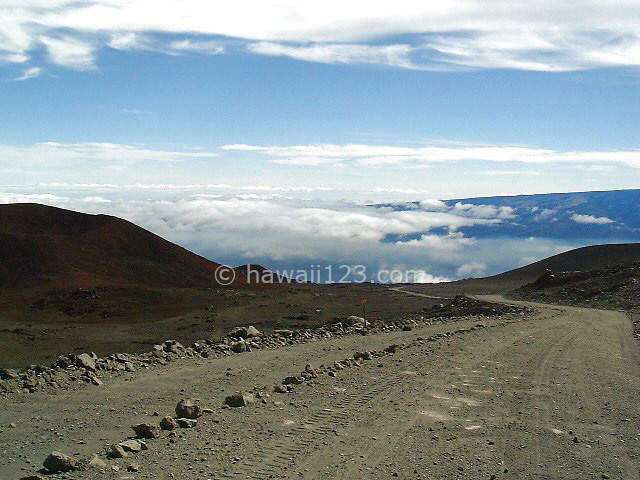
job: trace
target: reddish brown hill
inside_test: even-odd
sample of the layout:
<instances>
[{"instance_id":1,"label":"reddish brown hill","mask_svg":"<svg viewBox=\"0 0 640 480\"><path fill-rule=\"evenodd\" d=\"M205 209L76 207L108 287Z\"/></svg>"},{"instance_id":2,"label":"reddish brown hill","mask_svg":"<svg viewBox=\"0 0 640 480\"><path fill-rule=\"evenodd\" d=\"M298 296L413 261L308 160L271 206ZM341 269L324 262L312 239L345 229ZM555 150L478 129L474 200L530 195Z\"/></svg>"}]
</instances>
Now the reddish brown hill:
<instances>
[{"instance_id":1,"label":"reddish brown hill","mask_svg":"<svg viewBox=\"0 0 640 480\"><path fill-rule=\"evenodd\" d=\"M40 287L51 285L60 288L78 287L99 285L120 287L130 285L157 288L175 288L207 286L216 285L214 274L219 265L195 254L127 221L107 215L91 215L38 204L10 204L0 206L0 288Z\"/></svg>"}]
</instances>

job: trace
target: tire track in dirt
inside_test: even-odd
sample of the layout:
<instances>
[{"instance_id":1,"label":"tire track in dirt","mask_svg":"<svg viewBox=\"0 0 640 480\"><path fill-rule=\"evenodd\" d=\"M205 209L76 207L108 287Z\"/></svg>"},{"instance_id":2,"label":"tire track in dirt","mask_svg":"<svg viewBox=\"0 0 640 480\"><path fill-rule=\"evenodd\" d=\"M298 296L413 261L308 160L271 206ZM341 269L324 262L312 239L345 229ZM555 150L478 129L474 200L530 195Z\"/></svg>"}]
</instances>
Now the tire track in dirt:
<instances>
[{"instance_id":1,"label":"tire track in dirt","mask_svg":"<svg viewBox=\"0 0 640 480\"><path fill-rule=\"evenodd\" d=\"M298 458L311 449L311 455L326 443L336 429L348 427L354 423L354 419L361 415L364 408L380 395L387 394L406 381L406 366L399 366L393 369L386 368L378 372L376 376L356 390L345 394L341 399L327 408L313 414L305 422L279 437L272 440L261 447L260 451L249 460L237 464L233 471L226 474L222 478L255 479L282 478L282 472L300 463ZM411 369L419 372L427 367L432 371L434 360L428 355L422 355L420 361L411 363ZM453 339L451 335L444 337L436 335L424 339L416 345L408 348L426 347L433 342L442 339ZM455 328L448 332L457 338L470 332L466 329ZM481 330L489 330L523 320L517 319L498 323ZM408 430L416 422L412 421L402 428ZM393 430L397 430L400 424L395 424Z\"/></svg>"}]
</instances>

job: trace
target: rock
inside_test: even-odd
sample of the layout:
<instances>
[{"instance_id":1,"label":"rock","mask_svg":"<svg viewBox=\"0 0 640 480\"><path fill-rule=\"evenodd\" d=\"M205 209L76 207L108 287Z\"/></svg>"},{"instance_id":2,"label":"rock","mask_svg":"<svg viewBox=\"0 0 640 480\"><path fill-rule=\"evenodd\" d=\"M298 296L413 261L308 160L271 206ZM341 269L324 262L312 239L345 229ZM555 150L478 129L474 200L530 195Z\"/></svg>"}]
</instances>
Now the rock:
<instances>
[{"instance_id":1,"label":"rock","mask_svg":"<svg viewBox=\"0 0 640 480\"><path fill-rule=\"evenodd\" d=\"M89 462L89 466L96 468L107 468L107 464L101 459L100 459L98 455L94 455L94 456Z\"/></svg>"},{"instance_id":2,"label":"rock","mask_svg":"<svg viewBox=\"0 0 640 480\"><path fill-rule=\"evenodd\" d=\"M146 423L140 423L142 424L135 425L131 427L134 431L137 438L150 439L158 438L160 435L160 431L158 427L154 425Z\"/></svg>"},{"instance_id":3,"label":"rock","mask_svg":"<svg viewBox=\"0 0 640 480\"><path fill-rule=\"evenodd\" d=\"M129 361L129 359L128 355L121 353L116 353L114 356L114 358L118 361L123 363Z\"/></svg>"},{"instance_id":4,"label":"rock","mask_svg":"<svg viewBox=\"0 0 640 480\"><path fill-rule=\"evenodd\" d=\"M139 465L137 463L133 463L127 466L127 471L130 472L138 472L140 469Z\"/></svg>"},{"instance_id":5,"label":"rock","mask_svg":"<svg viewBox=\"0 0 640 480\"><path fill-rule=\"evenodd\" d=\"M252 326L248 326L246 330L246 336L249 337L259 337L261 334L261 332L256 328Z\"/></svg>"},{"instance_id":6,"label":"rock","mask_svg":"<svg viewBox=\"0 0 640 480\"><path fill-rule=\"evenodd\" d=\"M228 337L233 338L239 339L243 339L247 338L247 328L242 326L240 326L235 328L229 332Z\"/></svg>"},{"instance_id":7,"label":"rock","mask_svg":"<svg viewBox=\"0 0 640 480\"><path fill-rule=\"evenodd\" d=\"M23 387L29 389L33 389L39 385L39 380L36 378L28 378L23 382Z\"/></svg>"},{"instance_id":8,"label":"rock","mask_svg":"<svg viewBox=\"0 0 640 480\"><path fill-rule=\"evenodd\" d=\"M20 480L44 480L44 478L39 475L35 474L31 474L21 477L20 476Z\"/></svg>"},{"instance_id":9,"label":"rock","mask_svg":"<svg viewBox=\"0 0 640 480\"><path fill-rule=\"evenodd\" d=\"M108 448L107 452L107 456L110 458L124 458L128 456L127 452L126 452L122 446L118 445L112 445Z\"/></svg>"},{"instance_id":10,"label":"rock","mask_svg":"<svg viewBox=\"0 0 640 480\"><path fill-rule=\"evenodd\" d=\"M16 372L10 369L0 369L0 378L4 380L11 380L16 379L20 376Z\"/></svg>"},{"instance_id":11,"label":"rock","mask_svg":"<svg viewBox=\"0 0 640 480\"><path fill-rule=\"evenodd\" d=\"M68 356L59 356L56 362L56 365L62 368L67 368L72 365L73 362L71 360Z\"/></svg>"},{"instance_id":12,"label":"rock","mask_svg":"<svg viewBox=\"0 0 640 480\"><path fill-rule=\"evenodd\" d=\"M102 386L103 384L102 380L101 380L96 376L91 374L87 376L91 381L91 383L97 386Z\"/></svg>"},{"instance_id":13,"label":"rock","mask_svg":"<svg viewBox=\"0 0 640 480\"><path fill-rule=\"evenodd\" d=\"M344 322L345 325L350 326L364 326L365 324L365 318L353 315L348 317L347 318Z\"/></svg>"},{"instance_id":14,"label":"rock","mask_svg":"<svg viewBox=\"0 0 640 480\"><path fill-rule=\"evenodd\" d=\"M237 392L231 395L230 395L225 398L225 404L231 407L242 407L246 406L254 401L253 395L249 393Z\"/></svg>"},{"instance_id":15,"label":"rock","mask_svg":"<svg viewBox=\"0 0 640 480\"><path fill-rule=\"evenodd\" d=\"M412 325L406 324L404 326L403 324L402 330L405 331L412 331Z\"/></svg>"},{"instance_id":16,"label":"rock","mask_svg":"<svg viewBox=\"0 0 640 480\"><path fill-rule=\"evenodd\" d=\"M76 365L92 372L96 372L96 365L94 359L88 354L84 353L76 356Z\"/></svg>"},{"instance_id":17,"label":"rock","mask_svg":"<svg viewBox=\"0 0 640 480\"><path fill-rule=\"evenodd\" d=\"M303 377L289 376L282 381L283 385L293 385L302 384L304 381Z\"/></svg>"},{"instance_id":18,"label":"rock","mask_svg":"<svg viewBox=\"0 0 640 480\"><path fill-rule=\"evenodd\" d=\"M242 353L246 351L247 350L247 346L245 342L244 341L240 341L232 344L231 348L233 352L238 353Z\"/></svg>"},{"instance_id":19,"label":"rock","mask_svg":"<svg viewBox=\"0 0 640 480\"><path fill-rule=\"evenodd\" d=\"M127 452L137 453L143 450L142 443L137 440L128 440L117 444L121 447Z\"/></svg>"},{"instance_id":20,"label":"rock","mask_svg":"<svg viewBox=\"0 0 640 480\"><path fill-rule=\"evenodd\" d=\"M354 360L362 359L365 360L370 360L372 359L372 355L371 352L367 352L369 351L365 352L356 352L353 356Z\"/></svg>"},{"instance_id":21,"label":"rock","mask_svg":"<svg viewBox=\"0 0 640 480\"><path fill-rule=\"evenodd\" d=\"M392 354L396 352L398 348L398 345L394 344L388 346L383 350L386 352Z\"/></svg>"},{"instance_id":22,"label":"rock","mask_svg":"<svg viewBox=\"0 0 640 480\"><path fill-rule=\"evenodd\" d=\"M179 418L195 419L203 415L203 408L192 400L186 399L182 399L177 405L175 409L176 415Z\"/></svg>"},{"instance_id":23,"label":"rock","mask_svg":"<svg viewBox=\"0 0 640 480\"><path fill-rule=\"evenodd\" d=\"M287 393L288 391L286 387L282 385L275 385L273 391L276 393Z\"/></svg>"},{"instance_id":24,"label":"rock","mask_svg":"<svg viewBox=\"0 0 640 480\"><path fill-rule=\"evenodd\" d=\"M55 452L50 453L43 463L43 466L51 473L68 472L77 468L76 461L70 457L62 453L54 451Z\"/></svg>"},{"instance_id":25,"label":"rock","mask_svg":"<svg viewBox=\"0 0 640 480\"><path fill-rule=\"evenodd\" d=\"M179 418L178 417L177 422L181 429L182 428L192 428L196 426L197 424L197 420L185 418Z\"/></svg>"},{"instance_id":26,"label":"rock","mask_svg":"<svg viewBox=\"0 0 640 480\"><path fill-rule=\"evenodd\" d=\"M160 426L162 430L166 430L169 431L174 429L178 426L176 421L170 416L165 416L160 422Z\"/></svg>"}]
</instances>

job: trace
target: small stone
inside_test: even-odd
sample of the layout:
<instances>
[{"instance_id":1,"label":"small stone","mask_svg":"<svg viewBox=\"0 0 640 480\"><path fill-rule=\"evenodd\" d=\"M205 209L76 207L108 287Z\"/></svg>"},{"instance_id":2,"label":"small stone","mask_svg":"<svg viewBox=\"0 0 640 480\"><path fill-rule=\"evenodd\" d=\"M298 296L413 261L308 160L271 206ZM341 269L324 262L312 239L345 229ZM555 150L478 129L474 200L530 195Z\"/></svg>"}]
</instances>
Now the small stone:
<instances>
[{"instance_id":1,"label":"small stone","mask_svg":"<svg viewBox=\"0 0 640 480\"><path fill-rule=\"evenodd\" d=\"M162 430L170 431L174 429L178 426L176 421L170 416L165 416L160 422L160 426Z\"/></svg>"},{"instance_id":2,"label":"small stone","mask_svg":"<svg viewBox=\"0 0 640 480\"><path fill-rule=\"evenodd\" d=\"M127 452L137 453L141 451L142 447L141 443L137 440L128 440L117 444L121 447Z\"/></svg>"},{"instance_id":3,"label":"small stone","mask_svg":"<svg viewBox=\"0 0 640 480\"><path fill-rule=\"evenodd\" d=\"M10 380L17 379L19 375L15 371L8 369L0 369L0 378L4 380Z\"/></svg>"},{"instance_id":4,"label":"small stone","mask_svg":"<svg viewBox=\"0 0 640 480\"><path fill-rule=\"evenodd\" d=\"M286 387L282 385L275 385L273 391L276 393L287 393L287 391L288 391Z\"/></svg>"},{"instance_id":5,"label":"small stone","mask_svg":"<svg viewBox=\"0 0 640 480\"><path fill-rule=\"evenodd\" d=\"M225 404L231 407L242 407L246 406L254 401L253 395L249 393L237 392L231 395L230 395L225 398Z\"/></svg>"},{"instance_id":6,"label":"small stone","mask_svg":"<svg viewBox=\"0 0 640 480\"><path fill-rule=\"evenodd\" d=\"M233 343L231 347L232 351L236 353L242 353L246 351L247 350L247 346L245 342L243 341L238 341L240 342Z\"/></svg>"},{"instance_id":7,"label":"small stone","mask_svg":"<svg viewBox=\"0 0 640 480\"><path fill-rule=\"evenodd\" d=\"M259 330L252 326L248 326L246 330L246 336L249 337L259 337L261 334Z\"/></svg>"},{"instance_id":8,"label":"small stone","mask_svg":"<svg viewBox=\"0 0 640 480\"><path fill-rule=\"evenodd\" d=\"M107 456L110 458L124 458L128 456L127 452L126 452L122 446L118 445L112 445L108 448L107 452Z\"/></svg>"},{"instance_id":9,"label":"small stone","mask_svg":"<svg viewBox=\"0 0 640 480\"><path fill-rule=\"evenodd\" d=\"M158 427L154 425L146 423L135 425L131 427L134 431L137 438L150 439L158 438L160 436L160 432Z\"/></svg>"},{"instance_id":10,"label":"small stone","mask_svg":"<svg viewBox=\"0 0 640 480\"><path fill-rule=\"evenodd\" d=\"M140 469L139 465L137 463L133 463L127 466L127 471L130 472L138 472Z\"/></svg>"},{"instance_id":11,"label":"small stone","mask_svg":"<svg viewBox=\"0 0 640 480\"><path fill-rule=\"evenodd\" d=\"M96 367L94 359L87 353L83 353L76 357L76 364L80 367L84 368L92 372L96 372Z\"/></svg>"},{"instance_id":12,"label":"small stone","mask_svg":"<svg viewBox=\"0 0 640 480\"><path fill-rule=\"evenodd\" d=\"M98 455L94 455L92 459L89 462L89 466L96 468L107 468L107 465Z\"/></svg>"},{"instance_id":13,"label":"small stone","mask_svg":"<svg viewBox=\"0 0 640 480\"><path fill-rule=\"evenodd\" d=\"M192 400L186 399L182 399L177 405L175 409L176 415L178 418L182 418L195 419L199 417L203 414L203 408Z\"/></svg>"},{"instance_id":14,"label":"small stone","mask_svg":"<svg viewBox=\"0 0 640 480\"><path fill-rule=\"evenodd\" d=\"M55 452L50 453L43 463L43 465L50 473L68 472L77 468L77 465L74 459L62 453L54 451Z\"/></svg>"},{"instance_id":15,"label":"small stone","mask_svg":"<svg viewBox=\"0 0 640 480\"><path fill-rule=\"evenodd\" d=\"M178 425L182 428L192 428L196 426L197 424L197 420L184 418L178 418L177 421Z\"/></svg>"},{"instance_id":16,"label":"small stone","mask_svg":"<svg viewBox=\"0 0 640 480\"><path fill-rule=\"evenodd\" d=\"M291 385L302 384L304 381L303 377L289 376L283 380L283 385Z\"/></svg>"}]
</instances>

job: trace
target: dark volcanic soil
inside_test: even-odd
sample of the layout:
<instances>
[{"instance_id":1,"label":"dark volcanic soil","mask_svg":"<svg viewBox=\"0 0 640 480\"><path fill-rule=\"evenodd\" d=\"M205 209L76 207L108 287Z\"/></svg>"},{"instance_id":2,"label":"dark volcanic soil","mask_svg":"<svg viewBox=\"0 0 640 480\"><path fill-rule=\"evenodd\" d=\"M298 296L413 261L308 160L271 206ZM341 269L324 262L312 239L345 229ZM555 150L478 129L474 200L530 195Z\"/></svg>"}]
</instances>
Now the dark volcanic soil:
<instances>
[{"instance_id":1,"label":"dark volcanic soil","mask_svg":"<svg viewBox=\"0 0 640 480\"><path fill-rule=\"evenodd\" d=\"M253 325L265 331L281 328L303 328L320 325L331 321L336 317L362 314L361 297L365 296L367 317L371 321L399 318L439 304L442 300L410 296L381 285L317 285L300 284L278 286L271 289L216 287L197 289L167 289L147 290L96 288L84 290L62 290L44 296L39 292L21 292L25 299L12 294L0 294L0 367L21 367L37 363L49 364L60 354L93 351L102 356L118 352L137 353L150 350L153 345L168 339L175 339L185 344L223 334L240 325ZM109 312L102 319L100 312Z\"/></svg>"}]
</instances>

